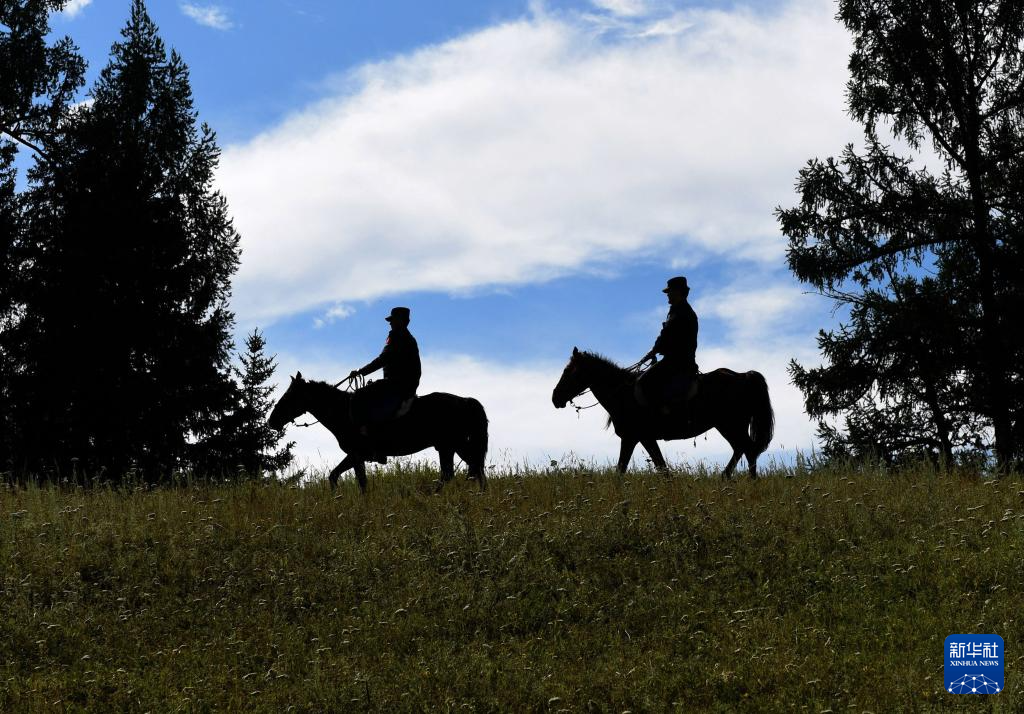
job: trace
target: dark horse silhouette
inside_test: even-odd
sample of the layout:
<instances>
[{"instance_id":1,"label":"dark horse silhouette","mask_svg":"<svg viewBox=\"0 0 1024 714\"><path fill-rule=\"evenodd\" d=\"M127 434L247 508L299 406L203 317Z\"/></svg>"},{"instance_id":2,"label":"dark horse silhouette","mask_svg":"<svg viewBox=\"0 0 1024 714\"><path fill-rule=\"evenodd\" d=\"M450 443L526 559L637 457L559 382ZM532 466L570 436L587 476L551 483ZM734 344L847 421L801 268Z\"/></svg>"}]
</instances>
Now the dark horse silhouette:
<instances>
[{"instance_id":1,"label":"dark horse silhouette","mask_svg":"<svg viewBox=\"0 0 1024 714\"><path fill-rule=\"evenodd\" d=\"M722 368L700 376L698 393L687 403L688 419L665 416L637 402L635 396L636 372L620 367L602 356L575 349L552 395L554 406L559 409L588 389L609 414L609 421L621 441L618 469L624 474L638 442L643 445L658 469L667 467L656 440L690 439L715 427L732 446L734 453L723 473L724 478L730 476L741 455L746 456L751 477L756 477L756 458L768 447L774 432L774 415L764 377L756 371L741 373Z\"/></svg>"},{"instance_id":2,"label":"dark horse silhouette","mask_svg":"<svg viewBox=\"0 0 1024 714\"><path fill-rule=\"evenodd\" d=\"M432 447L438 451L442 478L437 490L454 476L454 454L458 455L467 464L469 478L477 479L482 490L486 486L485 461L488 444L488 421L483 406L475 399L437 392L417 397L406 415L378 427L373 441L380 454L390 456L407 455ZM331 472L329 477L332 488L336 486L339 475L353 468L360 488L365 494L366 484L365 455L359 452L365 446L365 437L361 436L350 415L352 394L320 381L306 381L298 372L268 417L268 424L275 429L281 429L289 422L306 413L311 414L334 435L346 456Z\"/></svg>"}]
</instances>

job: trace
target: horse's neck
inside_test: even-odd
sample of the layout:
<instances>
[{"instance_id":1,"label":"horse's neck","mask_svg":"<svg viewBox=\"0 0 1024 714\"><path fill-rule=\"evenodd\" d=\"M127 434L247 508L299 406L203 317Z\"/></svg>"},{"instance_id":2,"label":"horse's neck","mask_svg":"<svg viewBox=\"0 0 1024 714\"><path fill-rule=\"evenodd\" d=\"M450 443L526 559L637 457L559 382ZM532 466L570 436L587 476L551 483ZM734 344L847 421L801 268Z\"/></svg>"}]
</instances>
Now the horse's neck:
<instances>
[{"instance_id":1,"label":"horse's neck","mask_svg":"<svg viewBox=\"0 0 1024 714\"><path fill-rule=\"evenodd\" d=\"M349 405L350 395L324 383L315 385L311 392L311 396L307 411L322 424L331 429L344 427L349 421Z\"/></svg>"},{"instance_id":2,"label":"horse's neck","mask_svg":"<svg viewBox=\"0 0 1024 714\"><path fill-rule=\"evenodd\" d=\"M594 396L610 414L621 406L623 387L628 383L629 372L609 363L595 361L594 374L590 389Z\"/></svg>"}]
</instances>

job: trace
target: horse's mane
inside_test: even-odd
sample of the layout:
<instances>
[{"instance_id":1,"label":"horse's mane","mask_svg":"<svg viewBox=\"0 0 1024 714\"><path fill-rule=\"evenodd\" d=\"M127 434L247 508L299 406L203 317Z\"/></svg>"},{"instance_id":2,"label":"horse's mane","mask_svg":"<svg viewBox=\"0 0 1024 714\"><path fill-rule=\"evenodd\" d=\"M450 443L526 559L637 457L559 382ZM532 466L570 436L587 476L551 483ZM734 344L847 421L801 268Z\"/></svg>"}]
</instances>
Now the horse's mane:
<instances>
[{"instance_id":1,"label":"horse's mane","mask_svg":"<svg viewBox=\"0 0 1024 714\"><path fill-rule=\"evenodd\" d=\"M329 392L335 395L347 397L351 395L347 392L339 389L334 385L320 380L314 380L310 379L306 381L307 386L311 387L318 391Z\"/></svg>"},{"instance_id":2,"label":"horse's mane","mask_svg":"<svg viewBox=\"0 0 1024 714\"><path fill-rule=\"evenodd\" d=\"M625 372L629 370L619 365L611 359L599 353L591 351L581 351L580 355L584 356L595 362L601 367L610 371L614 370L616 371Z\"/></svg>"},{"instance_id":3,"label":"horse's mane","mask_svg":"<svg viewBox=\"0 0 1024 714\"><path fill-rule=\"evenodd\" d=\"M586 358L593 363L600 369L604 371L627 375L629 379L636 377L630 370L619 365L609 358L599 353L591 351L581 351L580 355ZM605 429L611 428L613 422L610 414L605 422Z\"/></svg>"}]
</instances>

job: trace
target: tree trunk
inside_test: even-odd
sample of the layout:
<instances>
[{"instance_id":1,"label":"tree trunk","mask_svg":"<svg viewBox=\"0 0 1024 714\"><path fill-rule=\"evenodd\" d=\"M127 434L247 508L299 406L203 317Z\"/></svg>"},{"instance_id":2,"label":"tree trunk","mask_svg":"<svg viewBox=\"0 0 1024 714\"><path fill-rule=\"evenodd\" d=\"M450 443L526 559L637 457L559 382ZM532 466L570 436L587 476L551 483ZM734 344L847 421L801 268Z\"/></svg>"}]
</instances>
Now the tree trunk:
<instances>
[{"instance_id":1,"label":"tree trunk","mask_svg":"<svg viewBox=\"0 0 1024 714\"><path fill-rule=\"evenodd\" d=\"M968 178L972 196L975 231L972 246L978 259L979 271L979 300L982 312L981 331L981 362L983 381L982 390L985 400L980 411L991 418L993 428L997 466L1000 473L1005 473L1011 464L1015 451L1011 414L1010 389L1006 352L995 291L996 261L993 238L989 235L989 209L984 193L984 188L977 168L981 163L976 145L968 147Z\"/></svg>"}]
</instances>

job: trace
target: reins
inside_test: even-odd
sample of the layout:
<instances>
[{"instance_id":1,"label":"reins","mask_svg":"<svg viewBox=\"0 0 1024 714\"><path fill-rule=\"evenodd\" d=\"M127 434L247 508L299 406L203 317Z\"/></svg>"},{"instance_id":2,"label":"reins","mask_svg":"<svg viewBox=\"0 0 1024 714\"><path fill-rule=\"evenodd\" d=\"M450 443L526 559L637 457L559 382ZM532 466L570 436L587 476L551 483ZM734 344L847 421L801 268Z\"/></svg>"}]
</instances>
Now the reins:
<instances>
[{"instance_id":1,"label":"reins","mask_svg":"<svg viewBox=\"0 0 1024 714\"><path fill-rule=\"evenodd\" d=\"M349 392L356 391L365 385L365 377L359 373L354 375L351 375L333 385L336 389L347 382L350 385L343 390Z\"/></svg>"},{"instance_id":2,"label":"reins","mask_svg":"<svg viewBox=\"0 0 1024 714\"><path fill-rule=\"evenodd\" d=\"M332 386L338 388L345 383L349 383L347 387L343 391L352 392L356 391L365 385L365 377L359 374L347 377ZM294 426L301 427L310 427L320 423L318 419L308 423L294 423Z\"/></svg>"},{"instance_id":3,"label":"reins","mask_svg":"<svg viewBox=\"0 0 1024 714\"><path fill-rule=\"evenodd\" d=\"M581 397L589 393L593 395L592 388L588 388L568 401L569 404L576 410L578 418L581 411L592 408L599 405L600 401L596 401L592 404L583 406L576 405L573 399ZM628 367L624 368L627 373L639 373L643 371L642 366L649 360L643 359L638 362Z\"/></svg>"}]
</instances>

